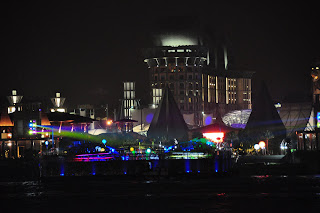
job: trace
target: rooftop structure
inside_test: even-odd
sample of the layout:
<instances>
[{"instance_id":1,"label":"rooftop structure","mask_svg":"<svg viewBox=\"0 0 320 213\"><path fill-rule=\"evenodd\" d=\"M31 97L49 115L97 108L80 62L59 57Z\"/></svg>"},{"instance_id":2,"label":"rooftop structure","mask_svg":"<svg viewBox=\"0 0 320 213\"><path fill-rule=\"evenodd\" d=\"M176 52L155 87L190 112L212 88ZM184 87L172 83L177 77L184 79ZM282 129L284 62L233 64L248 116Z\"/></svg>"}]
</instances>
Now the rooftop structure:
<instances>
[{"instance_id":1,"label":"rooftop structure","mask_svg":"<svg viewBox=\"0 0 320 213\"><path fill-rule=\"evenodd\" d=\"M205 124L203 115L213 113L218 106L223 114L231 110L240 109L251 109L251 80L253 72L234 70L230 69L228 51L226 45L222 44L214 47L201 35L194 33L169 33L165 34L160 34L155 36L155 46L153 47L144 49L145 62L147 63L149 70L149 76L153 97L153 105L158 105L160 91L167 86L169 87L179 108L184 116L188 118L189 125L200 126Z\"/></svg>"}]
</instances>

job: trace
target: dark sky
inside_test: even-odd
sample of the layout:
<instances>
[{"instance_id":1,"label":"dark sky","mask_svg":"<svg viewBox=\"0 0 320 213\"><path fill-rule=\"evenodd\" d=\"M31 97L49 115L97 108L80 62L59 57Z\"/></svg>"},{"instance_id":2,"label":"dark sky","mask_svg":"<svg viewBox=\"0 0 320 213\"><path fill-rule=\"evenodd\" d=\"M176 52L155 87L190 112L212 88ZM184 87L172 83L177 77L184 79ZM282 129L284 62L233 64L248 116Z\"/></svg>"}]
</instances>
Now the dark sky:
<instances>
[{"instance_id":1,"label":"dark sky","mask_svg":"<svg viewBox=\"0 0 320 213\"><path fill-rule=\"evenodd\" d=\"M128 80L137 82L137 98L147 99L147 67L144 63L140 52L141 48L151 46L152 42L149 36L149 32L180 28L179 29L191 30L197 27L227 35L231 45L236 68L255 71L255 88L260 80L265 80L274 99L280 100L289 95L296 94L302 96L310 93L310 66L315 57L320 56L319 21L315 5L286 5L218 4L207 6L206 4L196 7L187 4L179 5L170 5L170 9L163 10L156 5L149 5L149 9L144 9L135 10L136 5L126 5L126 9L117 5L89 5L80 9L74 5L68 8L63 5L57 5L45 6L36 4L30 5L21 5L17 3L13 3L7 7L7 12L2 19L2 49L5 56L1 68L2 77L0 87L1 96L9 95L11 89L17 89L19 94L26 96L45 96L52 97L58 90L66 99L66 105L104 102L115 106L122 95L122 82ZM201 15L191 9L201 11Z\"/></svg>"}]
</instances>

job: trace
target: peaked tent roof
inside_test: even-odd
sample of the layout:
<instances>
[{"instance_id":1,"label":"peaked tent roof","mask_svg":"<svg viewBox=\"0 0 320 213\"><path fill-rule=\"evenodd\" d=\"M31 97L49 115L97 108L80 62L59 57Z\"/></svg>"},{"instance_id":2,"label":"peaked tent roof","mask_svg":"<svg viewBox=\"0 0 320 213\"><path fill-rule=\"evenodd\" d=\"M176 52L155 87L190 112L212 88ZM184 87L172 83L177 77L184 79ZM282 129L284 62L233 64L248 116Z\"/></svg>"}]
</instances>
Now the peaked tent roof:
<instances>
[{"instance_id":1,"label":"peaked tent roof","mask_svg":"<svg viewBox=\"0 0 320 213\"><path fill-rule=\"evenodd\" d=\"M150 138L160 138L164 137L168 140L175 139L173 138L179 139L187 135L188 128L182 115L178 107L170 90L167 86L161 99L161 101L156 111L147 134Z\"/></svg>"},{"instance_id":2,"label":"peaked tent roof","mask_svg":"<svg viewBox=\"0 0 320 213\"><path fill-rule=\"evenodd\" d=\"M41 125L46 126L50 126L51 124L46 113L41 111L40 113Z\"/></svg>"},{"instance_id":3,"label":"peaked tent roof","mask_svg":"<svg viewBox=\"0 0 320 213\"><path fill-rule=\"evenodd\" d=\"M0 117L0 126L6 126L6 127L10 126L14 126L6 110L3 110Z\"/></svg>"},{"instance_id":4,"label":"peaked tent roof","mask_svg":"<svg viewBox=\"0 0 320 213\"><path fill-rule=\"evenodd\" d=\"M238 131L238 129L233 128L226 125L225 124L222 119L222 117L220 113L218 105L216 105L216 111L215 116L216 114L216 119L213 123L199 128L193 129L190 131L195 132L207 133L212 132L223 132L225 133L233 131Z\"/></svg>"},{"instance_id":5,"label":"peaked tent roof","mask_svg":"<svg viewBox=\"0 0 320 213\"><path fill-rule=\"evenodd\" d=\"M286 129L275 106L269 93L266 84L263 82L261 85L258 95L253 100L253 104L252 111L249 118L245 129L248 130L248 129L253 130L259 132L263 132L267 130L271 131L275 136L284 135L285 137L286 133Z\"/></svg>"}]
</instances>

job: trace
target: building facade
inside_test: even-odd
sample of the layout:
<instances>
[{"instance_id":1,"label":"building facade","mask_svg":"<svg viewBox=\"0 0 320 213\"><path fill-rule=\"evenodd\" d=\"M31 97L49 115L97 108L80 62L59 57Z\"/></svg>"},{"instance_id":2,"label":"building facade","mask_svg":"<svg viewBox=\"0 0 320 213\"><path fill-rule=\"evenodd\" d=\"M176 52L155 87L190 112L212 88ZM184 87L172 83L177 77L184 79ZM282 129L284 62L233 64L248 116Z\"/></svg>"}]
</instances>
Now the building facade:
<instances>
[{"instance_id":1,"label":"building facade","mask_svg":"<svg viewBox=\"0 0 320 213\"><path fill-rule=\"evenodd\" d=\"M206 44L201 37L197 35L175 34L167 34L165 35L159 35L157 39L157 44L151 48L144 49L145 62L148 64L149 72L150 86L152 90L152 102L155 107L159 102L159 93L168 85L184 117L190 117L188 124L198 126L209 124L204 121L205 115L211 115L214 117L213 113L218 106L222 114L224 114L231 110L240 109L251 109L251 80L253 72L230 70L229 68L227 49L223 47L221 53L222 57L218 57L219 53L209 45Z\"/></svg>"}]
</instances>

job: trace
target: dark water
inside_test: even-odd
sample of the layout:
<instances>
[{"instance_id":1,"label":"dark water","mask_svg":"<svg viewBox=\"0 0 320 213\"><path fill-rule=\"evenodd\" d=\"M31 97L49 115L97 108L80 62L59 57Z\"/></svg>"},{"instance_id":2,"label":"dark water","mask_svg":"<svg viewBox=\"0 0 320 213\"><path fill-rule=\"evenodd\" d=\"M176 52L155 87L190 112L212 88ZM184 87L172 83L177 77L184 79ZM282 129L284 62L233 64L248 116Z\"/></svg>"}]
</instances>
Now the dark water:
<instances>
[{"instance_id":1,"label":"dark water","mask_svg":"<svg viewBox=\"0 0 320 213\"><path fill-rule=\"evenodd\" d=\"M227 212L302 212L306 213L313 212L320 212L320 175L300 176L262 176L232 177L220 176L201 178L196 178L187 175L179 178L141 179L117 177L62 177L48 178L41 181L11 182L0 182L0 212Z\"/></svg>"}]
</instances>

